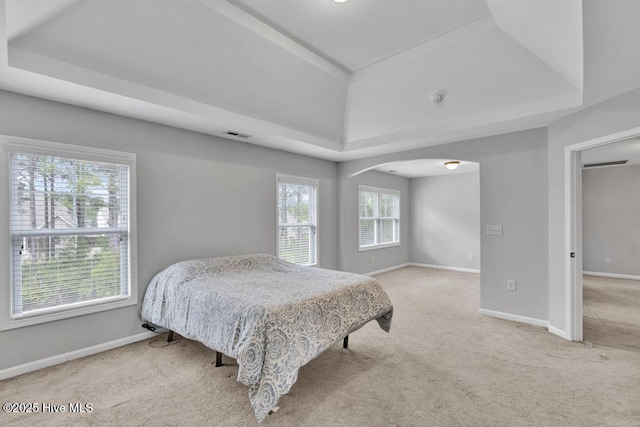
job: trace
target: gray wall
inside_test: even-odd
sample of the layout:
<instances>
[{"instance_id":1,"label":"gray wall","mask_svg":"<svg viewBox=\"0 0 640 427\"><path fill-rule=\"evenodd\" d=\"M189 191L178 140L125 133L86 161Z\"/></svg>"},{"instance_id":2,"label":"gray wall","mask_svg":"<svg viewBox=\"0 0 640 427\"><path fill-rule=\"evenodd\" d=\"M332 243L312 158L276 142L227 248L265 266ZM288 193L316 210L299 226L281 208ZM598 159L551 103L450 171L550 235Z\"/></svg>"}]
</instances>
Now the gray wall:
<instances>
[{"instance_id":1,"label":"gray wall","mask_svg":"<svg viewBox=\"0 0 640 427\"><path fill-rule=\"evenodd\" d=\"M562 331L565 330L566 304L565 265L566 253L564 244L565 228L564 194L566 190L564 184L564 151L567 146L633 128L640 127L640 90L635 90L597 105L581 111L549 124L548 177L549 193L549 249L548 253L549 277L549 319L550 325Z\"/></svg>"},{"instance_id":2,"label":"gray wall","mask_svg":"<svg viewBox=\"0 0 640 427\"><path fill-rule=\"evenodd\" d=\"M583 170L583 271L640 276L640 165L633 165ZM607 257L611 258L611 264L604 263Z\"/></svg>"},{"instance_id":3,"label":"gray wall","mask_svg":"<svg viewBox=\"0 0 640 427\"><path fill-rule=\"evenodd\" d=\"M404 264L410 262L410 203L409 179L375 171L368 171L357 176L339 181L341 197L340 218L341 222L340 243L341 253L339 266L341 270L359 273L368 273ZM359 244L359 222L358 189L359 185L364 185L400 191L400 234L400 246L369 250L360 252L358 248Z\"/></svg>"},{"instance_id":4,"label":"gray wall","mask_svg":"<svg viewBox=\"0 0 640 427\"><path fill-rule=\"evenodd\" d=\"M167 264L187 258L257 252L275 253L275 172L320 178L320 266L360 272L374 271L410 261L409 206L409 181L386 174L369 173L350 179L356 173L386 162L424 158L454 158L480 162L481 271L481 308L551 321L551 325L560 330L565 328L564 235L564 146L640 126L640 89L551 123L548 129L539 129L447 144L340 163L336 180L336 164L149 123L0 91L0 133L18 136L134 152L138 154L138 197L139 285L141 298L149 279ZM137 306L34 326L0 332L0 369L141 333ZM360 253L357 249L357 186L361 184L398 189L402 192L402 246ZM487 224L502 224L503 236L488 236L483 232ZM506 292L506 279L518 280L518 292ZM256 215L255 205L260 206L260 215ZM376 256L376 263L370 263L371 256Z\"/></svg>"},{"instance_id":5,"label":"gray wall","mask_svg":"<svg viewBox=\"0 0 640 427\"><path fill-rule=\"evenodd\" d=\"M480 162L480 185L481 229L485 231L486 225L503 225L503 236L489 236L483 233L481 239L481 308L543 320L548 319L548 241L547 228L548 212L547 197L548 193L547 172L547 129L537 129L435 146L345 162L338 164L340 177L347 177L374 166L394 161L428 158L450 158ZM517 280L517 292L505 290L508 278Z\"/></svg>"},{"instance_id":6,"label":"gray wall","mask_svg":"<svg viewBox=\"0 0 640 427\"><path fill-rule=\"evenodd\" d=\"M411 240L411 261L417 263L480 270L480 190L479 173L465 173L412 179L410 196ZM467 259L470 254L473 260Z\"/></svg>"},{"instance_id":7,"label":"gray wall","mask_svg":"<svg viewBox=\"0 0 640 427\"><path fill-rule=\"evenodd\" d=\"M335 163L310 158L90 110L0 91L0 133L10 135L132 152L137 153L138 233L138 287L141 300L147 284L154 274L175 261L192 258L254 253L276 253L276 239L275 176L277 172L319 178L319 260L322 267L337 268L337 192ZM0 370L9 367L142 333L137 306L120 309L0 332ZM1 277L1 286L7 286L7 277Z\"/></svg>"}]
</instances>

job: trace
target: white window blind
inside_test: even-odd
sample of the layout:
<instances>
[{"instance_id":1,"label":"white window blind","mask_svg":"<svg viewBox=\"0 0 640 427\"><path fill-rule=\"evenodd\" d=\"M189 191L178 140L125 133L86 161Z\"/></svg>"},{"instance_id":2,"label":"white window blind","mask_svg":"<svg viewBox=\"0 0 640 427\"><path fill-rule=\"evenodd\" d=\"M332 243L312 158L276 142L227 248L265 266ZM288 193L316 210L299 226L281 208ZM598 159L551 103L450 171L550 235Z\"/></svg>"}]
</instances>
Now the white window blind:
<instances>
[{"instance_id":1,"label":"white window blind","mask_svg":"<svg viewBox=\"0 0 640 427\"><path fill-rule=\"evenodd\" d=\"M318 204L317 200L318 186L318 180L284 175L277 175L277 206L278 228L278 257L289 262L300 265L317 265L317 214Z\"/></svg>"},{"instance_id":2,"label":"white window blind","mask_svg":"<svg viewBox=\"0 0 640 427\"><path fill-rule=\"evenodd\" d=\"M97 161L57 155L51 150L24 149L9 150L10 172L10 233L12 241L11 319L35 316L128 298L131 294L130 267L130 198L129 165L124 162L111 162L103 156Z\"/></svg>"},{"instance_id":3,"label":"white window blind","mask_svg":"<svg viewBox=\"0 0 640 427\"><path fill-rule=\"evenodd\" d=\"M374 248L379 246L394 245L399 244L400 240L400 192L394 190L390 190L363 186L359 186L359 249L365 249Z\"/></svg>"}]
</instances>

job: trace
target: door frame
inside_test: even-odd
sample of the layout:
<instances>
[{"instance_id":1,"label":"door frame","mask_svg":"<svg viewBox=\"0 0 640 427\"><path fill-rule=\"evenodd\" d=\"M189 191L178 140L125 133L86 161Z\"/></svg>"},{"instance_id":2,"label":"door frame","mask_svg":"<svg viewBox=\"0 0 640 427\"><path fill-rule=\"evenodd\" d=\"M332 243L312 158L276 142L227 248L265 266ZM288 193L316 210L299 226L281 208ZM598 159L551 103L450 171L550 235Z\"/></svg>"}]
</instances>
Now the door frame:
<instances>
[{"instance_id":1,"label":"door frame","mask_svg":"<svg viewBox=\"0 0 640 427\"><path fill-rule=\"evenodd\" d=\"M567 339L574 341L583 341L583 291L582 268L583 264L582 243L582 151L592 148L619 142L640 136L640 126L623 131L585 141L564 147L564 178L565 198L564 203L565 223L565 334Z\"/></svg>"}]
</instances>

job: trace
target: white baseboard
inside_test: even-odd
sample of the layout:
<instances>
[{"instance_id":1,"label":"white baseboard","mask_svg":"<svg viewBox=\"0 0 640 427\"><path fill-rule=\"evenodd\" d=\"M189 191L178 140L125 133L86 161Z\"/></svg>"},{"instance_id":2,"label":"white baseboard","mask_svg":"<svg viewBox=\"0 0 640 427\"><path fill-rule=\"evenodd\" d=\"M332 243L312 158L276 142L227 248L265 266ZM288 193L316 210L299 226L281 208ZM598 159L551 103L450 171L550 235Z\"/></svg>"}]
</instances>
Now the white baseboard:
<instances>
[{"instance_id":1,"label":"white baseboard","mask_svg":"<svg viewBox=\"0 0 640 427\"><path fill-rule=\"evenodd\" d=\"M595 276L612 278L625 279L632 280L636 280L640 281L640 276L610 273L594 272L587 271L583 271L583 275Z\"/></svg>"},{"instance_id":2,"label":"white baseboard","mask_svg":"<svg viewBox=\"0 0 640 427\"><path fill-rule=\"evenodd\" d=\"M139 341L158 335L150 331L123 338L85 348L62 354L0 370L0 380L2 380L20 375L76 359L99 353Z\"/></svg>"},{"instance_id":3,"label":"white baseboard","mask_svg":"<svg viewBox=\"0 0 640 427\"><path fill-rule=\"evenodd\" d=\"M532 318L513 314L484 309L480 308L479 311L481 314L506 320L529 324L535 326L548 327L549 325L548 321L540 319Z\"/></svg>"},{"instance_id":4,"label":"white baseboard","mask_svg":"<svg viewBox=\"0 0 640 427\"><path fill-rule=\"evenodd\" d=\"M558 328L550 324L548 326L548 331L551 333L561 337L567 340L568 340L567 335L565 331Z\"/></svg>"},{"instance_id":5,"label":"white baseboard","mask_svg":"<svg viewBox=\"0 0 640 427\"><path fill-rule=\"evenodd\" d=\"M437 265L426 264L418 263L410 263L407 265L411 266L429 268L446 270L462 272L475 273L480 273L480 269L474 269L458 267L443 266Z\"/></svg>"},{"instance_id":6,"label":"white baseboard","mask_svg":"<svg viewBox=\"0 0 640 427\"><path fill-rule=\"evenodd\" d=\"M390 267L384 269L378 270L372 272L366 273L363 275L371 276L388 272L392 271L406 267L410 265L409 263L405 263L407 264L403 264Z\"/></svg>"}]
</instances>

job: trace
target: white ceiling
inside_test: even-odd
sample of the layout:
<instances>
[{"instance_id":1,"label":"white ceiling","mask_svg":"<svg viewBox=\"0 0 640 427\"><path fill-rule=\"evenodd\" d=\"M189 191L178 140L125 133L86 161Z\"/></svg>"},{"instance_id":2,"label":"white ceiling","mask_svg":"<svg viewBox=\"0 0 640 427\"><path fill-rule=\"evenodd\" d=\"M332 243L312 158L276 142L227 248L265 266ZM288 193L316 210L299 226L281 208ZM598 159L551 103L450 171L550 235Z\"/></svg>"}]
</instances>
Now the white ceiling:
<instances>
[{"instance_id":1,"label":"white ceiling","mask_svg":"<svg viewBox=\"0 0 640 427\"><path fill-rule=\"evenodd\" d=\"M489 9L485 0L456 0L452 1L430 0L354 0L341 3L323 0L310 0L306 1L294 0L229 0L234 4L278 29L350 72L358 70L465 25L490 14Z\"/></svg>"},{"instance_id":2,"label":"white ceiling","mask_svg":"<svg viewBox=\"0 0 640 427\"><path fill-rule=\"evenodd\" d=\"M50 19L79 0L51 0L44 2L41 0L10 0L6 2L7 14L12 18L7 20L6 25L7 38L10 40L26 33Z\"/></svg>"},{"instance_id":3,"label":"white ceiling","mask_svg":"<svg viewBox=\"0 0 640 427\"><path fill-rule=\"evenodd\" d=\"M341 161L542 126L567 114L640 86L640 1L602 2L598 0L351 0L341 5L330 0L232 0L109 0L0 0L0 88L224 137L227 129L251 135L250 139L237 140L332 160ZM436 105L431 102L432 93L442 93L445 101Z\"/></svg>"}]
</instances>

